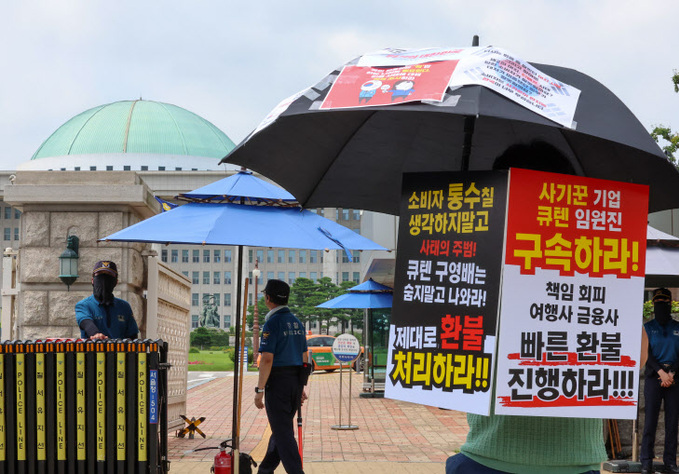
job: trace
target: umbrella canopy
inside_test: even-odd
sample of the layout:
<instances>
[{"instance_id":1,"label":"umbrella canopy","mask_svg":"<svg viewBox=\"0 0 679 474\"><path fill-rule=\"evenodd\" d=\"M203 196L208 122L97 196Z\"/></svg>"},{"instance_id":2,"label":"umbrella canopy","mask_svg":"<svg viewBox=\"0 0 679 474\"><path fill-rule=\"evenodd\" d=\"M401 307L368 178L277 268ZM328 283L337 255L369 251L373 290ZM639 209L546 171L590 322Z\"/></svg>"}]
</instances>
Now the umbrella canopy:
<instances>
[{"instance_id":1,"label":"umbrella canopy","mask_svg":"<svg viewBox=\"0 0 679 474\"><path fill-rule=\"evenodd\" d=\"M318 305L319 308L348 308L359 309L388 308L392 307L393 292L392 288L381 284L371 279L361 284L351 288L349 292Z\"/></svg>"},{"instance_id":2,"label":"umbrella canopy","mask_svg":"<svg viewBox=\"0 0 679 474\"><path fill-rule=\"evenodd\" d=\"M646 269L645 286L649 288L665 286L666 287L679 287L679 238L661 231L649 225L647 231Z\"/></svg>"},{"instance_id":3,"label":"umbrella canopy","mask_svg":"<svg viewBox=\"0 0 679 474\"><path fill-rule=\"evenodd\" d=\"M567 157L578 174L590 177L650 185L649 211L679 207L679 174L631 111L603 85L581 72L553 65L520 63L536 69L538 75L545 76L563 92L562 84L570 86L580 91L572 123L566 126L542 115L495 91L480 85L454 85L446 89L440 103L427 100L384 105L322 108L322 104L334 87L344 67L339 68L310 88L284 102L242 143L221 161L246 166L271 178L293 193L304 207L336 206L398 214L402 174L406 172L484 170L491 169L495 158L512 145L529 143L537 139L551 144ZM510 77L502 76L495 80L501 86L514 87ZM484 58L488 48L482 49L471 55ZM357 58L345 66L360 64L362 58Z\"/></svg>"},{"instance_id":4,"label":"umbrella canopy","mask_svg":"<svg viewBox=\"0 0 679 474\"><path fill-rule=\"evenodd\" d=\"M645 286L648 288L663 287L679 287L679 248L671 248L652 246L648 246L646 253L646 269Z\"/></svg>"},{"instance_id":5,"label":"umbrella canopy","mask_svg":"<svg viewBox=\"0 0 679 474\"><path fill-rule=\"evenodd\" d=\"M292 194L277 186L255 177L248 171L242 170L231 176L207 185L187 193L179 194L178 199L194 202L235 202L241 204L283 204L298 205L297 201Z\"/></svg>"},{"instance_id":6,"label":"umbrella canopy","mask_svg":"<svg viewBox=\"0 0 679 474\"><path fill-rule=\"evenodd\" d=\"M309 211L296 208L283 208L268 206L254 206L225 203L188 203L175 209L157 215L103 238L106 241L126 241L169 244L240 245L260 247L281 247L285 248L354 250L387 250L350 229Z\"/></svg>"},{"instance_id":7,"label":"umbrella canopy","mask_svg":"<svg viewBox=\"0 0 679 474\"><path fill-rule=\"evenodd\" d=\"M386 250L385 248L336 223L309 211L296 208L267 205L272 203L291 202L290 194L245 172L241 172L189 193L180 195L181 199L194 201L157 215L99 240L171 244L238 245L238 266L235 338L235 350L239 354L241 309L240 303L243 279L243 246L300 248L315 249L343 249L351 259L350 250ZM233 424L232 437L236 460L239 447L239 400L238 385L239 373L238 364L234 364Z\"/></svg>"}]
</instances>

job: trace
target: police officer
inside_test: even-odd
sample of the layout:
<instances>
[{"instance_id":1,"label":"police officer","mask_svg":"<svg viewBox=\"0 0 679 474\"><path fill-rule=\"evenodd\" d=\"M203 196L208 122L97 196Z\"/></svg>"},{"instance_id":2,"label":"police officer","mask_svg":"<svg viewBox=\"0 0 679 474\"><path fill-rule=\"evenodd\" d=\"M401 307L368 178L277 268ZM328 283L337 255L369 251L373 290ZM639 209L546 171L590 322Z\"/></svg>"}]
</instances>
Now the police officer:
<instances>
[{"instance_id":1,"label":"police officer","mask_svg":"<svg viewBox=\"0 0 679 474\"><path fill-rule=\"evenodd\" d=\"M139 330L130 305L124 300L114 297L113 291L118 281L117 265L111 261L100 261L95 264L92 275L93 295L78 302L75 307L76 321L81 330L81 337L93 340L100 340L109 338L120 339L127 338L136 340Z\"/></svg>"},{"instance_id":2,"label":"police officer","mask_svg":"<svg viewBox=\"0 0 679 474\"><path fill-rule=\"evenodd\" d=\"M259 474L272 474L281 461L288 474L303 474L302 463L294 435L293 420L296 411L306 397L302 386L306 383L304 375L308 376L308 360L307 345L304 327L287 306L290 290L289 285L283 281L273 279L268 281L263 291L266 305L269 311L265 318L259 349L261 353L258 384L255 388L255 406L260 409L265 406L270 427L272 432L266 454L259 467Z\"/></svg>"},{"instance_id":3,"label":"police officer","mask_svg":"<svg viewBox=\"0 0 679 474\"><path fill-rule=\"evenodd\" d=\"M644 324L648 344L647 348L641 348L648 351L646 366L644 391L645 401L645 421L641 449L642 473L653 473L654 444L661 402L664 404L665 416L665 440L663 458L665 472L679 473L676 460L677 448L677 434L679 418L679 386L675 382L675 376L679 363L679 323L671 317L671 292L665 288L657 288L653 293L654 319Z\"/></svg>"}]
</instances>

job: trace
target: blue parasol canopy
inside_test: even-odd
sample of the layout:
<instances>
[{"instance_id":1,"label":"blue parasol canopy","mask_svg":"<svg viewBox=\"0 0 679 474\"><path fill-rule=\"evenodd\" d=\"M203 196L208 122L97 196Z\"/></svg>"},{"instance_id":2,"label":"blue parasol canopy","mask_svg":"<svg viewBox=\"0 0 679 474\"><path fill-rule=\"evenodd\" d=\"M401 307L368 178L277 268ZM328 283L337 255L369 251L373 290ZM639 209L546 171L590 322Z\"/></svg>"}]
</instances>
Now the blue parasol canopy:
<instances>
[{"instance_id":1,"label":"blue parasol canopy","mask_svg":"<svg viewBox=\"0 0 679 474\"><path fill-rule=\"evenodd\" d=\"M362 250L387 250L350 229L309 211L298 208L291 208L267 206L255 206L225 203L188 203L177 208L157 215L103 238L104 241L124 241L171 244L236 245L309 249Z\"/></svg>"},{"instance_id":2,"label":"blue parasol canopy","mask_svg":"<svg viewBox=\"0 0 679 474\"><path fill-rule=\"evenodd\" d=\"M251 172L242 170L235 174L187 193L180 194L177 199L195 202L235 202L241 204L263 204L292 205L299 206L294 196L285 190L275 185L253 176Z\"/></svg>"},{"instance_id":3,"label":"blue parasol canopy","mask_svg":"<svg viewBox=\"0 0 679 474\"><path fill-rule=\"evenodd\" d=\"M349 292L318 305L319 308L348 308L359 309L388 308L392 308L393 292L392 288L381 284L370 279L365 282L349 289Z\"/></svg>"}]
</instances>

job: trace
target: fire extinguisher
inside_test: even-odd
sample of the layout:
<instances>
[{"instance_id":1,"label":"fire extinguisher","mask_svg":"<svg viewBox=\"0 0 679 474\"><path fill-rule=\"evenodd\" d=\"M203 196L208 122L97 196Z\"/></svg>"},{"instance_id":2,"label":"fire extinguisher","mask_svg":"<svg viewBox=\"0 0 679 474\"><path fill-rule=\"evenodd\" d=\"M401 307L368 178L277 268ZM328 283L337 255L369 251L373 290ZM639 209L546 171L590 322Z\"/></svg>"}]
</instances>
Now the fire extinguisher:
<instances>
[{"instance_id":1,"label":"fire extinguisher","mask_svg":"<svg viewBox=\"0 0 679 474\"><path fill-rule=\"evenodd\" d=\"M232 455L226 452L226 446L220 445L219 452L214 458L214 463L211 471L215 474L232 474Z\"/></svg>"}]
</instances>

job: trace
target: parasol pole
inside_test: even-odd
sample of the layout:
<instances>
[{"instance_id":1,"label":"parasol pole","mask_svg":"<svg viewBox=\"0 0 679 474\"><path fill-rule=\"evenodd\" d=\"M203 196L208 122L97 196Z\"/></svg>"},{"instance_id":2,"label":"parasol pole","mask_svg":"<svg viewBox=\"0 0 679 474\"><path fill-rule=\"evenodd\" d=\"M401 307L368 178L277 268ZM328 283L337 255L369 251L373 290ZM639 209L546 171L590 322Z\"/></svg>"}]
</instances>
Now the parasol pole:
<instances>
[{"instance_id":1,"label":"parasol pole","mask_svg":"<svg viewBox=\"0 0 679 474\"><path fill-rule=\"evenodd\" d=\"M247 310L248 284L248 280L246 278L245 283L243 297L243 304L242 327L240 343L239 359L238 363L239 367L239 372L241 375L239 381L238 413L238 416L236 425L237 427L237 438L239 439L240 435L242 398L243 376L243 370L244 362L247 367L247 360L243 361L245 354L245 334Z\"/></svg>"},{"instance_id":2,"label":"parasol pole","mask_svg":"<svg viewBox=\"0 0 679 474\"><path fill-rule=\"evenodd\" d=\"M233 443L232 458L233 472L239 472L239 436L237 423L238 417L238 407L240 398L238 389L239 385L239 365L237 362L234 367L233 402L232 425L232 445ZM240 349L240 333L241 329L240 325L241 311L240 303L241 299L243 280L243 246L239 244L237 253L238 258L236 306L235 346L236 354Z\"/></svg>"}]
</instances>

